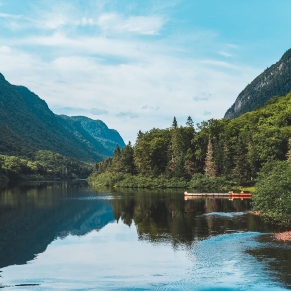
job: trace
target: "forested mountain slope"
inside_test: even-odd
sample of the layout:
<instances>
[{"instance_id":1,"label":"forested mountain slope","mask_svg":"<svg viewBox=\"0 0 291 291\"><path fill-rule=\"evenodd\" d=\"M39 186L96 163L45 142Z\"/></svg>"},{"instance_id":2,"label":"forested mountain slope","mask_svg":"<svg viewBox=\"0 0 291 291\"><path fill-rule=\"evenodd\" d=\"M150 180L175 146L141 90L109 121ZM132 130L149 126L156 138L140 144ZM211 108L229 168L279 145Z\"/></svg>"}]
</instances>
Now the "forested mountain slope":
<instances>
[{"instance_id":1,"label":"forested mountain slope","mask_svg":"<svg viewBox=\"0 0 291 291\"><path fill-rule=\"evenodd\" d=\"M124 141L116 130L109 129L105 123L100 120L93 120L87 117L81 116L75 116L71 117L63 115L59 115L57 118L59 122L66 130L69 133L73 136L79 141L86 144L86 146L92 150L96 149L97 151L101 152L106 156L112 156L117 144L121 147L125 146L124 145Z\"/></svg>"},{"instance_id":2,"label":"forested mountain slope","mask_svg":"<svg viewBox=\"0 0 291 291\"><path fill-rule=\"evenodd\" d=\"M215 181L226 186L227 181L234 185L249 185L253 184L262 167L269 162L278 161L284 161L291 157L291 93L283 97L276 97L268 101L265 106L231 120L225 118L218 120L212 119L203 122L195 129L192 123L188 122L187 126L178 126L175 121L170 129L153 129L145 133L139 132L138 137L134 146L128 145L121 150L116 150L113 157L96 164L91 180L94 183L105 183L131 187L163 187L171 183L167 182L172 178L181 179L172 184L174 188L183 180L185 186L203 186L204 178L208 179L206 183L212 186ZM153 184L153 176L159 180ZM148 181L143 177L149 177Z\"/></svg>"},{"instance_id":3,"label":"forested mountain slope","mask_svg":"<svg viewBox=\"0 0 291 291\"><path fill-rule=\"evenodd\" d=\"M59 153L65 156L72 157L81 161L92 162L100 161L106 157L111 156L116 145L123 147L124 143L121 137L116 131L108 129L104 123L101 127L93 133L85 129L82 125L77 126L74 118L55 115L48 107L45 101L41 99L35 94L24 87L12 85L5 80L4 76L0 73L0 133L0 154L25 156L32 157L35 150L39 149L44 150L48 150ZM84 118L89 123L98 124L102 122L92 120ZM72 123L74 123L74 127L72 128ZM76 120L81 119L79 116Z\"/></svg>"},{"instance_id":4,"label":"forested mountain slope","mask_svg":"<svg viewBox=\"0 0 291 291\"><path fill-rule=\"evenodd\" d=\"M291 49L287 51L277 63L268 68L261 74L256 78L240 93L235 102L226 112L225 117L231 119L239 116L242 114L256 109L257 107L265 105L268 100L275 96L281 96L285 95L291 91Z\"/></svg>"}]
</instances>

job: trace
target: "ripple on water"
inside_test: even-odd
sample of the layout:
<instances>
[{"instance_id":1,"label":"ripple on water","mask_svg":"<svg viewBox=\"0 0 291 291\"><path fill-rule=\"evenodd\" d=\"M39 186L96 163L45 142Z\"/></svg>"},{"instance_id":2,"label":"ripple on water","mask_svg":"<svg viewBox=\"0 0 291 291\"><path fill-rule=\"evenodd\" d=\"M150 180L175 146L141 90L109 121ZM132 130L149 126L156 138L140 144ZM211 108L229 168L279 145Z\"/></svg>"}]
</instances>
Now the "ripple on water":
<instances>
[{"instance_id":1,"label":"ripple on water","mask_svg":"<svg viewBox=\"0 0 291 291\"><path fill-rule=\"evenodd\" d=\"M84 201L101 200L109 200L118 199L122 199L122 197L120 196L115 196L107 195L105 196L94 196L78 197L69 197L65 199L67 200L71 200Z\"/></svg>"},{"instance_id":2,"label":"ripple on water","mask_svg":"<svg viewBox=\"0 0 291 291\"><path fill-rule=\"evenodd\" d=\"M211 237L205 240L198 241L193 248L191 254L194 268L187 270L185 281L195 287L195 290L279 290L286 290L270 280L270 276L266 270L264 264L258 264L257 260L251 255L247 253L247 250L262 247L262 243L258 241L258 237L260 237L262 233L252 232L238 232L219 235ZM186 286L179 286L186 291Z\"/></svg>"},{"instance_id":3,"label":"ripple on water","mask_svg":"<svg viewBox=\"0 0 291 291\"><path fill-rule=\"evenodd\" d=\"M210 213L206 213L201 216L205 216L207 217L211 216L216 216L230 218L241 216L242 216L248 213L249 212L212 212Z\"/></svg>"}]
</instances>

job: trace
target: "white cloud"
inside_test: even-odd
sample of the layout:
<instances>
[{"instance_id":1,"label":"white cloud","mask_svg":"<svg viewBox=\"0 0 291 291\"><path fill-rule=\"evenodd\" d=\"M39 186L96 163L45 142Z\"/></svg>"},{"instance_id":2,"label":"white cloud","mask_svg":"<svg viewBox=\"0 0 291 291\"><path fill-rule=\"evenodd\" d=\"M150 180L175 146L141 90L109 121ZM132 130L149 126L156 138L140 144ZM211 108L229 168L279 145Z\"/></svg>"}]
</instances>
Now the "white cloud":
<instances>
[{"instance_id":1,"label":"white cloud","mask_svg":"<svg viewBox=\"0 0 291 291\"><path fill-rule=\"evenodd\" d=\"M126 119L130 118L131 119L138 118L138 115L132 112L121 112L115 115L117 118Z\"/></svg>"},{"instance_id":2,"label":"white cloud","mask_svg":"<svg viewBox=\"0 0 291 291\"><path fill-rule=\"evenodd\" d=\"M81 17L83 18L81 20L77 20L76 23L76 25L85 26L92 26L97 24L97 22L92 18Z\"/></svg>"},{"instance_id":3,"label":"white cloud","mask_svg":"<svg viewBox=\"0 0 291 291\"><path fill-rule=\"evenodd\" d=\"M27 23L36 30L31 33L16 38L0 37L0 57L1 71L9 82L26 86L47 101L50 108L58 114L67 112L78 115L84 114L92 118L102 114L102 120L111 128L117 129L125 140L134 142L138 130L146 131L154 127L164 128L170 126L175 115L178 119L179 124L185 124L187 117L192 116L194 122L200 122L207 117L220 118L234 101L239 92L258 74L259 70L231 62L222 62L216 59L197 57L195 47L197 43L213 41L217 34L208 31L196 31L186 37L182 34L163 37L150 42L151 37L140 37L144 35L158 35L169 22L164 17L155 13L142 16L126 16L120 13L101 10L80 11L74 6L52 5L52 9L33 9L40 12ZM227 52L233 50L231 46L215 48L214 53L220 50ZM14 19L20 25L24 19Z\"/></svg>"},{"instance_id":4,"label":"white cloud","mask_svg":"<svg viewBox=\"0 0 291 291\"><path fill-rule=\"evenodd\" d=\"M79 13L77 7L72 4L73 3L62 1L57 2L55 1L44 1L41 5L37 4L31 6L30 23L33 28L52 30L56 30L66 26L71 25L70 26L74 24L75 20Z\"/></svg>"},{"instance_id":5,"label":"white cloud","mask_svg":"<svg viewBox=\"0 0 291 291\"><path fill-rule=\"evenodd\" d=\"M156 106L151 106L145 105L140 109L144 110L153 111L157 111L161 108L160 107Z\"/></svg>"},{"instance_id":6,"label":"white cloud","mask_svg":"<svg viewBox=\"0 0 291 291\"><path fill-rule=\"evenodd\" d=\"M25 20L26 26L30 28L44 30L73 32L78 27L90 27L95 26L107 35L125 34L148 35L154 35L158 34L163 26L166 22L165 18L160 15L154 15L148 14L136 16L126 15L115 11L111 12L105 12L97 5L88 2L88 9L84 10L81 4L67 2L63 1L59 2L53 1L44 1L41 5L31 4L31 14L26 16L4 13L0 13L0 18L19 20L18 26Z\"/></svg>"},{"instance_id":7,"label":"white cloud","mask_svg":"<svg viewBox=\"0 0 291 291\"><path fill-rule=\"evenodd\" d=\"M107 13L99 16L96 20L93 18L83 17L79 20L76 21L76 24L82 26L98 26L104 33L115 34L131 33L135 34L146 35L153 35L158 34L165 22L161 17L155 16L136 16L126 17L119 14L113 13Z\"/></svg>"},{"instance_id":8,"label":"white cloud","mask_svg":"<svg viewBox=\"0 0 291 291\"><path fill-rule=\"evenodd\" d=\"M200 92L202 93L198 96L194 96L193 99L193 100L197 102L202 101L207 101L211 98L211 94L210 93Z\"/></svg>"},{"instance_id":9,"label":"white cloud","mask_svg":"<svg viewBox=\"0 0 291 291\"><path fill-rule=\"evenodd\" d=\"M209 111L204 111L203 114L205 116L206 116L213 114Z\"/></svg>"},{"instance_id":10,"label":"white cloud","mask_svg":"<svg viewBox=\"0 0 291 291\"><path fill-rule=\"evenodd\" d=\"M92 108L91 111L92 114L95 115L108 115L108 111L104 109L96 108Z\"/></svg>"},{"instance_id":11,"label":"white cloud","mask_svg":"<svg viewBox=\"0 0 291 291\"><path fill-rule=\"evenodd\" d=\"M13 19L19 19L24 18L20 15L11 14L5 13L0 13L0 18ZM1 2L0 5L1 7Z\"/></svg>"},{"instance_id":12,"label":"white cloud","mask_svg":"<svg viewBox=\"0 0 291 291\"><path fill-rule=\"evenodd\" d=\"M211 117L220 118L230 106L240 91L259 72L251 68L243 67L236 67L236 72L231 74L224 71L224 67L211 66L210 60L205 67L202 61L189 58L183 59L161 53L156 54L140 51L134 58L146 59L146 63L136 61L125 64L104 64L101 59L82 53L74 52L73 56L65 56L67 50L57 50L61 56L49 62L32 54L13 49L7 46L0 46L0 53L1 71L10 83L24 85L46 100L50 108L58 114L65 113L60 108L71 107L70 114L80 115L86 112L88 117L95 118L94 113L104 114L101 119L111 128L117 129L125 140L134 142L138 130L144 131L156 127L162 128L169 127L175 115L179 123L184 124L189 114L196 123L204 120L207 112L212 112ZM193 102L193 95L201 99L211 98L211 102ZM92 111L93 104L98 104L98 106ZM205 92L205 88L211 88L211 91Z\"/></svg>"},{"instance_id":13,"label":"white cloud","mask_svg":"<svg viewBox=\"0 0 291 291\"><path fill-rule=\"evenodd\" d=\"M233 54L229 53L225 51L219 51L218 54L224 57L231 58L229 57L233 57Z\"/></svg>"},{"instance_id":14,"label":"white cloud","mask_svg":"<svg viewBox=\"0 0 291 291\"><path fill-rule=\"evenodd\" d=\"M7 46L3 45L5 46L0 46L0 54L10 54L11 52L11 48L8 46Z\"/></svg>"}]
</instances>

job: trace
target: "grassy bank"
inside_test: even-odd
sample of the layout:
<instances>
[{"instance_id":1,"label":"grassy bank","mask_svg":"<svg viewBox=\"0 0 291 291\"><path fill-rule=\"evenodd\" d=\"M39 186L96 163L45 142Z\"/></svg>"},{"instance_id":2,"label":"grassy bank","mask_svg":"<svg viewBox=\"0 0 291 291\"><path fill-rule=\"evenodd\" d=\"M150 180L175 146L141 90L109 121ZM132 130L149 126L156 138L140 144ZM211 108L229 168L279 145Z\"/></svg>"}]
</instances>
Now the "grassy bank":
<instances>
[{"instance_id":1,"label":"grassy bank","mask_svg":"<svg viewBox=\"0 0 291 291\"><path fill-rule=\"evenodd\" d=\"M212 189L229 191L232 187L232 183L226 180L226 178L220 177L215 178L215 179L204 176L206 175L199 174L193 175L192 179L188 180L184 178L173 177L169 177L162 175L156 177L152 176L135 175L119 173L113 174L109 172L105 172L98 175L91 175L88 179L89 183L94 186L108 186L112 187L133 188L179 188L190 189L190 188L206 190L210 190Z\"/></svg>"}]
</instances>

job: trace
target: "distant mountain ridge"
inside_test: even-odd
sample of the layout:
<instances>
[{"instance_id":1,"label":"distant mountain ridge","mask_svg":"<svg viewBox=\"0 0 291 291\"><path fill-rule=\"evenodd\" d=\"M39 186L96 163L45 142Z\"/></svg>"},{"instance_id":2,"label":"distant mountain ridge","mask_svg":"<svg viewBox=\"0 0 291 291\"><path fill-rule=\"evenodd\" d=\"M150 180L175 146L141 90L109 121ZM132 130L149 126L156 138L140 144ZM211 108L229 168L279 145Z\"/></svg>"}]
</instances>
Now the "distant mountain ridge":
<instances>
[{"instance_id":1,"label":"distant mountain ridge","mask_svg":"<svg viewBox=\"0 0 291 291\"><path fill-rule=\"evenodd\" d=\"M230 119L235 118L247 112L255 110L257 107L265 105L268 100L275 96L283 96L291 91L291 49L289 49L282 57L279 61L268 68L261 74L252 81L238 96L236 100L233 105L229 108L225 114L225 117Z\"/></svg>"},{"instance_id":2,"label":"distant mountain ridge","mask_svg":"<svg viewBox=\"0 0 291 291\"><path fill-rule=\"evenodd\" d=\"M11 85L0 72L0 154L28 156L32 156L35 151L39 149L48 150L86 162L96 162L112 155L117 144L122 148L125 144L119 133L115 130L108 128L105 123L99 120L93 120L89 118L80 116L76 117L70 117L63 115L55 115L49 108L45 101L41 99L35 94L25 87L21 86Z\"/></svg>"}]
</instances>

